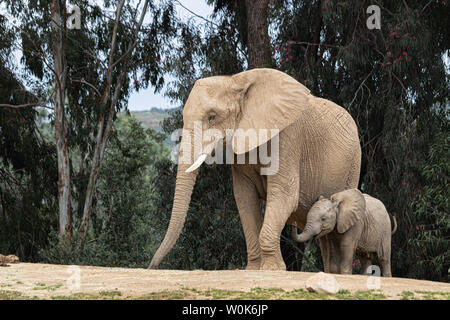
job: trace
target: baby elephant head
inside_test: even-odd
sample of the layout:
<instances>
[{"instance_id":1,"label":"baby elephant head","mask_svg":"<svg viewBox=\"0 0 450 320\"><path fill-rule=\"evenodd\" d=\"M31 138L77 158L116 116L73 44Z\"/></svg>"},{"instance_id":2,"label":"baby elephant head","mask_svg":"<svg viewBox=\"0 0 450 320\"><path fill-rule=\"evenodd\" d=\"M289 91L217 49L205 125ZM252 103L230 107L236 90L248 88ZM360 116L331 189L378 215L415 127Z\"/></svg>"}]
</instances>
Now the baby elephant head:
<instances>
[{"instance_id":1,"label":"baby elephant head","mask_svg":"<svg viewBox=\"0 0 450 320\"><path fill-rule=\"evenodd\" d=\"M307 222L303 231L301 234L298 234L294 228L293 237L297 242L304 242L310 239L314 236L320 237L327 234L336 228L338 233L344 233L360 219L361 219L365 213L366 206L364 197L360 191L356 189L350 189L332 195L330 198L327 198L320 196L317 202L313 204L307 215Z\"/></svg>"}]
</instances>

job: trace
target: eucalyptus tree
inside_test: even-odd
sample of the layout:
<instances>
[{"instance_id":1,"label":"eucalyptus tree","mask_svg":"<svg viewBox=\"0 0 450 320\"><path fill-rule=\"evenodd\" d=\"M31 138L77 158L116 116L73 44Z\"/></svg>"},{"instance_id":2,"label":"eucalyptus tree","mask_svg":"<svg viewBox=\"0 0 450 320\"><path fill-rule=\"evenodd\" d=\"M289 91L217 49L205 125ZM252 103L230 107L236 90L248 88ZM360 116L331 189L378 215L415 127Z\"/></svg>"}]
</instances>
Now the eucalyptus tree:
<instances>
[{"instance_id":1,"label":"eucalyptus tree","mask_svg":"<svg viewBox=\"0 0 450 320\"><path fill-rule=\"evenodd\" d=\"M54 127L58 162L59 234L61 238L71 238L73 225L79 227L79 243L81 246L87 233L97 177L117 112L127 108L127 101L131 92L151 85L158 91L163 83L163 66L159 58L163 53L166 43L174 31L172 26L173 8L170 2L126 1L95 3L83 0L69 2L58 0L36 1L23 1L7 0L5 4L8 16L19 36L13 45L22 56L25 77L33 77L41 82L41 87L36 89L38 100L34 105L46 105L54 108L52 123ZM71 213L75 207L75 216Z\"/></svg>"}]
</instances>

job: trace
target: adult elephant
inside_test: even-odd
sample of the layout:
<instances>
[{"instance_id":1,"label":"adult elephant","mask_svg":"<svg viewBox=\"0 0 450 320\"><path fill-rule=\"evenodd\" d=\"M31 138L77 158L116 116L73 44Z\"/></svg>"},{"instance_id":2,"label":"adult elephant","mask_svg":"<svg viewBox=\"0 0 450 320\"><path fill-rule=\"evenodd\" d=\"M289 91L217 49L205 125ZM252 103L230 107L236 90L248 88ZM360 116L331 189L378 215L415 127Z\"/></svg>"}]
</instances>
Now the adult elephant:
<instances>
[{"instance_id":1,"label":"adult elephant","mask_svg":"<svg viewBox=\"0 0 450 320\"><path fill-rule=\"evenodd\" d=\"M176 242L182 230L199 166L213 153L211 139L198 140L194 134L200 125L203 131L209 130L221 135L226 146L232 145L235 157L244 154L246 162L242 164L232 163L233 190L245 236L247 249L247 269L286 270L280 249L280 234L286 223L298 226L302 229L305 225L307 212L320 195L327 197L339 191L357 187L360 171L361 151L356 124L347 111L333 102L313 96L307 88L285 73L271 69L254 69L229 76L217 76L197 80L190 94L183 111L183 134L181 142L180 160L194 149L200 150L193 161L178 164L178 168L173 207L168 229L163 241L152 259L149 268L156 268ZM277 129L279 133L262 135L255 145L247 140L244 144L234 143L241 133L250 129ZM270 164L262 164L259 157L256 163L250 164L250 154L254 151L269 146L272 158ZM273 165L277 170L266 175L262 174L261 170ZM260 200L266 200L265 216L261 218ZM273 149L276 139L278 150ZM321 246L321 250L326 250L325 246Z\"/></svg>"}]
</instances>

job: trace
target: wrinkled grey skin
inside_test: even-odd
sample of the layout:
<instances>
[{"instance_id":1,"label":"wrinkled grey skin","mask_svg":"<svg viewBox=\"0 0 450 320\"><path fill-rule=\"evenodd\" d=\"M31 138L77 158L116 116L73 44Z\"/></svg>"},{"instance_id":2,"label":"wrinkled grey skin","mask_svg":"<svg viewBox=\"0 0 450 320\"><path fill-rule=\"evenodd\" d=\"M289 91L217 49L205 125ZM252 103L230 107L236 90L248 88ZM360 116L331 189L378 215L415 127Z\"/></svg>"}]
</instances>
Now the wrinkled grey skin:
<instances>
[{"instance_id":1,"label":"wrinkled grey skin","mask_svg":"<svg viewBox=\"0 0 450 320\"><path fill-rule=\"evenodd\" d=\"M297 228L293 228L292 237L299 242L304 242L315 236L321 239L321 243L326 243L326 249L322 251L325 268L325 272L345 274L351 274L353 258L355 253L360 260L363 268L363 272L367 272L367 268L371 265L373 258L377 256L383 277L391 277L390 257L391 253L391 235L396 231L396 222L394 217L394 229L391 233L391 223L389 215L382 202L356 189L352 189L334 194L329 198L320 197L318 201L313 205L307 215L307 222L302 234L297 234Z\"/></svg>"}]
</instances>

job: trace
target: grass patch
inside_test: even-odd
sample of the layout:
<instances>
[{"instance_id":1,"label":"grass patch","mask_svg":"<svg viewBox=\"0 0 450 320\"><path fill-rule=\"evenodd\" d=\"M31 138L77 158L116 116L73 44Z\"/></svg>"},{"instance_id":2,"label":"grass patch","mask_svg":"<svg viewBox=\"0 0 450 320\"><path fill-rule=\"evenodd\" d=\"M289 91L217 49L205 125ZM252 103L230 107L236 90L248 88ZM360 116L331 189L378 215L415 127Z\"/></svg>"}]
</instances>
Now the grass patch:
<instances>
[{"instance_id":1,"label":"grass patch","mask_svg":"<svg viewBox=\"0 0 450 320\"><path fill-rule=\"evenodd\" d=\"M280 299L280 297L286 292L282 289L278 288L269 288L265 289L257 287L256 287L247 292L240 292L239 296L235 297L235 299L240 300L265 300Z\"/></svg>"},{"instance_id":2,"label":"grass patch","mask_svg":"<svg viewBox=\"0 0 450 320\"><path fill-rule=\"evenodd\" d=\"M191 293L187 292L188 291L184 289L180 289L178 290L166 290L155 292L150 293L136 298L138 300L175 300L190 299L194 299L197 297L195 293Z\"/></svg>"},{"instance_id":3,"label":"grass patch","mask_svg":"<svg viewBox=\"0 0 450 320\"><path fill-rule=\"evenodd\" d=\"M86 293L76 293L69 295L65 296L61 295L55 296L51 296L51 299L54 300L100 300L104 299L99 295Z\"/></svg>"},{"instance_id":4,"label":"grass patch","mask_svg":"<svg viewBox=\"0 0 450 320\"><path fill-rule=\"evenodd\" d=\"M401 295L402 295L401 301L402 300L415 300L415 296L413 292L409 291L403 291Z\"/></svg>"},{"instance_id":5,"label":"grass patch","mask_svg":"<svg viewBox=\"0 0 450 320\"><path fill-rule=\"evenodd\" d=\"M383 293L372 290L368 290L364 291L357 291L353 294L355 298L355 300L382 300L386 299L386 297Z\"/></svg>"},{"instance_id":6,"label":"grass patch","mask_svg":"<svg viewBox=\"0 0 450 320\"><path fill-rule=\"evenodd\" d=\"M122 293L119 291L100 291L99 294L101 296L109 298L114 298L116 296L122 296Z\"/></svg>"},{"instance_id":7,"label":"grass patch","mask_svg":"<svg viewBox=\"0 0 450 320\"><path fill-rule=\"evenodd\" d=\"M350 291L345 289L340 289L342 290L339 290L337 294L345 295L346 294L350 294Z\"/></svg>"},{"instance_id":8,"label":"grass patch","mask_svg":"<svg viewBox=\"0 0 450 320\"><path fill-rule=\"evenodd\" d=\"M122 299L127 299L127 297L123 298L121 298L122 296L122 292L118 291L101 291L97 294L93 293L76 293L69 295L65 296L61 295L53 296L50 298L53 300L101 300Z\"/></svg>"},{"instance_id":9,"label":"grass patch","mask_svg":"<svg viewBox=\"0 0 450 320\"><path fill-rule=\"evenodd\" d=\"M450 300L450 292L434 291L415 291L415 293L420 294L420 299L425 300Z\"/></svg>"},{"instance_id":10,"label":"grass patch","mask_svg":"<svg viewBox=\"0 0 450 320\"><path fill-rule=\"evenodd\" d=\"M4 283L6 284L0 284L0 287L12 287L12 284L8 284Z\"/></svg>"},{"instance_id":11,"label":"grass patch","mask_svg":"<svg viewBox=\"0 0 450 320\"><path fill-rule=\"evenodd\" d=\"M44 284L46 283L41 283L40 282L33 284L36 286L31 289L34 290L41 290L54 291L59 288L63 286L62 284L48 285Z\"/></svg>"},{"instance_id":12,"label":"grass patch","mask_svg":"<svg viewBox=\"0 0 450 320\"><path fill-rule=\"evenodd\" d=\"M307 290L300 288L302 289L295 289L291 291L284 293L280 298L280 299L301 300L326 300L331 299L333 295L325 294L321 294L307 291Z\"/></svg>"},{"instance_id":13,"label":"grass patch","mask_svg":"<svg viewBox=\"0 0 450 320\"><path fill-rule=\"evenodd\" d=\"M26 300L30 299L29 297L25 296L20 292L16 291L4 290L0 290L0 300Z\"/></svg>"},{"instance_id":14,"label":"grass patch","mask_svg":"<svg viewBox=\"0 0 450 320\"><path fill-rule=\"evenodd\" d=\"M199 295L203 295L206 297L211 298L214 300L219 300L230 299L230 297L233 297L240 294L242 292L238 291L229 290L217 289L209 289L205 291L201 291L196 289L189 289L193 292Z\"/></svg>"},{"instance_id":15,"label":"grass patch","mask_svg":"<svg viewBox=\"0 0 450 320\"><path fill-rule=\"evenodd\" d=\"M302 288L286 291L280 288L253 288L248 291L216 289L212 288L205 290L184 287L180 289L152 292L136 297L124 296L121 291L101 291L97 293L76 293L68 295L59 295L51 296L50 299L57 300L97 300L120 299L145 300L172 300L195 299L218 300L292 300L383 300L389 298L380 291L374 290L363 290L352 292L344 289L335 294L321 294L308 291ZM397 299L408 300L450 300L450 292L432 291L403 291ZM4 290L0 290L0 300L10 300L43 299L36 297L29 297L17 291ZM45 290L52 291L52 288L60 287L62 285L55 285L51 286L41 283L36 283L37 290Z\"/></svg>"},{"instance_id":16,"label":"grass patch","mask_svg":"<svg viewBox=\"0 0 450 320\"><path fill-rule=\"evenodd\" d=\"M185 288L185 292L190 292L196 295L196 298L203 296L208 299L221 300L226 300L230 299L239 300L287 300L331 300L381 300L386 299L386 296L380 292L372 290L351 292L347 290L341 290L336 294L321 294L308 291L304 289L297 289L289 291L286 291L280 288L261 288L257 287L252 289L249 291L239 291L215 289L202 290ZM160 296L158 299L166 299Z\"/></svg>"}]
</instances>

